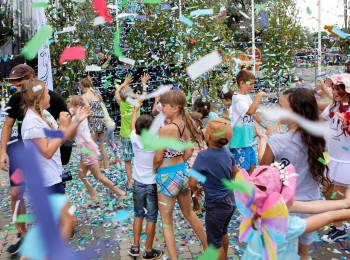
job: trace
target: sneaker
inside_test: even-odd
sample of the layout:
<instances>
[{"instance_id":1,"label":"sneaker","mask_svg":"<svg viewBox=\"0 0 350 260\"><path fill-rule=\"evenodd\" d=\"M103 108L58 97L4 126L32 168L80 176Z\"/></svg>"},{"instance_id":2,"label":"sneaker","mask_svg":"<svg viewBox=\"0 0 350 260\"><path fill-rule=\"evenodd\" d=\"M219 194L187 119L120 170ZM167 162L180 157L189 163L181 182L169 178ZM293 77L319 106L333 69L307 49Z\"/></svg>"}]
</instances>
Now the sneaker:
<instances>
[{"instance_id":1,"label":"sneaker","mask_svg":"<svg viewBox=\"0 0 350 260\"><path fill-rule=\"evenodd\" d=\"M340 239L346 238L347 236L347 231L344 227L344 230L340 230L338 229L334 226L332 226L331 229L328 234L321 237L322 240L329 243L333 243Z\"/></svg>"},{"instance_id":2,"label":"sneaker","mask_svg":"<svg viewBox=\"0 0 350 260\"><path fill-rule=\"evenodd\" d=\"M135 246L133 244L128 252L129 254L130 255L134 257L136 257L140 255L140 246Z\"/></svg>"},{"instance_id":3,"label":"sneaker","mask_svg":"<svg viewBox=\"0 0 350 260\"><path fill-rule=\"evenodd\" d=\"M22 244L23 238L19 236L21 235L17 233L16 237L14 239L11 244L7 249L6 252L8 252L10 254L15 254L19 252L22 246Z\"/></svg>"},{"instance_id":4,"label":"sneaker","mask_svg":"<svg viewBox=\"0 0 350 260\"><path fill-rule=\"evenodd\" d=\"M152 259L156 259L160 258L163 254L163 251L158 250L154 249L153 248L151 252L149 252L145 251L143 257L143 259L148 259L148 260Z\"/></svg>"}]
</instances>

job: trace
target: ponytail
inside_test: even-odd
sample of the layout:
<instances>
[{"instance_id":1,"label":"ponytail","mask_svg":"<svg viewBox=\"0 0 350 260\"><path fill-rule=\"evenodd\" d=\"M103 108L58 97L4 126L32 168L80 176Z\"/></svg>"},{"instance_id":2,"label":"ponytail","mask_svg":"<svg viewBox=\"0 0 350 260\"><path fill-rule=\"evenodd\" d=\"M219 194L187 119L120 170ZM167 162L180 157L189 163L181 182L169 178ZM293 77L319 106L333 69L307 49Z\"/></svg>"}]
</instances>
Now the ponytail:
<instances>
[{"instance_id":1,"label":"ponytail","mask_svg":"<svg viewBox=\"0 0 350 260\"><path fill-rule=\"evenodd\" d=\"M188 107L186 107L182 109L183 111L183 116L186 128L189 130L190 134L192 140L195 141L199 142L203 137L203 132L198 129L189 112L187 108Z\"/></svg>"}]
</instances>

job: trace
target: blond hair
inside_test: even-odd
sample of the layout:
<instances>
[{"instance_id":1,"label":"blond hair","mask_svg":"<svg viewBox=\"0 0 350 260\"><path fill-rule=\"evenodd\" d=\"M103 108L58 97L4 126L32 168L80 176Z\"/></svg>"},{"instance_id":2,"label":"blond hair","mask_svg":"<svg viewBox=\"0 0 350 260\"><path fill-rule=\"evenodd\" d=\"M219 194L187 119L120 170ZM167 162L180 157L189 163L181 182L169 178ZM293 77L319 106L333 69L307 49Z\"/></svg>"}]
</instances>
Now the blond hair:
<instances>
[{"instance_id":1,"label":"blond hair","mask_svg":"<svg viewBox=\"0 0 350 260\"><path fill-rule=\"evenodd\" d=\"M43 112L40 107L40 103L44 97L47 87L43 81L36 79L28 79L22 86L21 96L22 98L25 114L29 108L30 107L34 107L35 111L40 115L42 120L52 129L55 130L55 129L49 121L43 116ZM39 86L43 87L40 89L35 89L33 88L38 86Z\"/></svg>"},{"instance_id":2,"label":"blond hair","mask_svg":"<svg viewBox=\"0 0 350 260\"><path fill-rule=\"evenodd\" d=\"M201 140L202 136L202 132L198 129L189 112L186 106L187 106L187 102L185 94L183 92L174 90L171 90L160 96L160 102L163 104L168 104L174 107L178 105L179 109L180 115L182 115L185 123L185 125L190 132L190 135L193 141L196 141Z\"/></svg>"},{"instance_id":3,"label":"blond hair","mask_svg":"<svg viewBox=\"0 0 350 260\"><path fill-rule=\"evenodd\" d=\"M128 96L127 93L131 93L133 92L131 88L128 86L123 86L120 91L120 95L119 93L121 99L124 101L126 100Z\"/></svg>"},{"instance_id":4,"label":"blond hair","mask_svg":"<svg viewBox=\"0 0 350 260\"><path fill-rule=\"evenodd\" d=\"M70 105L74 107L79 106L84 107L85 105L84 101L81 96L77 95L72 95L74 96L69 97L66 102L68 106L69 105Z\"/></svg>"},{"instance_id":5,"label":"blond hair","mask_svg":"<svg viewBox=\"0 0 350 260\"><path fill-rule=\"evenodd\" d=\"M86 77L82 79L81 79L80 83L82 87L86 88L91 89L91 91L96 98L100 100L99 101L103 102L103 100L101 96L99 96L94 88L94 87L91 77L88 76Z\"/></svg>"}]
</instances>

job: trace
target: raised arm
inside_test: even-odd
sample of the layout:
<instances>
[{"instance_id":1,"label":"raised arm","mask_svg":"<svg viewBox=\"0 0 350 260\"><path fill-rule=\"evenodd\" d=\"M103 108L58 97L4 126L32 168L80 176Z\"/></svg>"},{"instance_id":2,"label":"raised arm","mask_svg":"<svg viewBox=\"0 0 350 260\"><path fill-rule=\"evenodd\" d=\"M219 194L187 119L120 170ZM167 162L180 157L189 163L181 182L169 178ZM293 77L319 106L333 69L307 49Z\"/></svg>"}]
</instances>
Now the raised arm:
<instances>
[{"instance_id":1,"label":"raised arm","mask_svg":"<svg viewBox=\"0 0 350 260\"><path fill-rule=\"evenodd\" d=\"M129 84L133 81L133 76L129 75L126 75L125 79L122 85L117 85L116 83L116 89L115 93L116 101L117 101L119 105L121 101L120 93L121 89L123 86L127 86Z\"/></svg>"},{"instance_id":2,"label":"raised arm","mask_svg":"<svg viewBox=\"0 0 350 260\"><path fill-rule=\"evenodd\" d=\"M261 131L258 127L254 127L255 131L259 138L259 142L258 159L259 165L270 165L274 160L274 155L270 147L267 143L267 136L263 133Z\"/></svg>"},{"instance_id":3,"label":"raised arm","mask_svg":"<svg viewBox=\"0 0 350 260\"><path fill-rule=\"evenodd\" d=\"M289 212L301 213L310 214L317 214L325 212L334 210L338 210L348 208L350 207L350 196L348 196L347 199L339 200L318 200L306 202L302 201L294 201L293 205L289 208Z\"/></svg>"},{"instance_id":4,"label":"raised arm","mask_svg":"<svg viewBox=\"0 0 350 260\"><path fill-rule=\"evenodd\" d=\"M158 102L160 99L160 97L158 96L156 96L155 99L152 110L152 115L155 116L158 114L157 106Z\"/></svg>"},{"instance_id":5,"label":"raised arm","mask_svg":"<svg viewBox=\"0 0 350 260\"><path fill-rule=\"evenodd\" d=\"M255 98L253 102L250 106L247 112L246 113L246 114L251 115L255 114L260 102L263 97L268 97L268 94L262 91L258 93Z\"/></svg>"},{"instance_id":6,"label":"raised arm","mask_svg":"<svg viewBox=\"0 0 350 260\"><path fill-rule=\"evenodd\" d=\"M139 106L136 107L135 105L133 113L131 120L131 131L135 130L135 122L136 124L138 110L141 108L142 104L140 101Z\"/></svg>"}]
</instances>

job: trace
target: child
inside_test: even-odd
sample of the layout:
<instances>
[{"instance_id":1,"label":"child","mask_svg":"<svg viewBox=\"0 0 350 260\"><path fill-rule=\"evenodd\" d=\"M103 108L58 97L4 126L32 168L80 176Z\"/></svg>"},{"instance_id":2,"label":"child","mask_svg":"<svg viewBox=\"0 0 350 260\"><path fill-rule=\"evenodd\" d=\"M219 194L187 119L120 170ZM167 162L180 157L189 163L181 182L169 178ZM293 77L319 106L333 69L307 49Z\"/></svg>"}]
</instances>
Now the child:
<instances>
[{"instance_id":1,"label":"child","mask_svg":"<svg viewBox=\"0 0 350 260\"><path fill-rule=\"evenodd\" d=\"M224 92L219 93L219 97L224 105L226 109L225 108L223 115L221 116L225 119L227 119L231 120L232 106L232 97L234 93L234 91L232 90L227 91L229 92L223 93Z\"/></svg>"},{"instance_id":2,"label":"child","mask_svg":"<svg viewBox=\"0 0 350 260\"><path fill-rule=\"evenodd\" d=\"M256 164L256 154L254 148L254 119L269 131L268 125L264 122L259 114L255 114L260 102L262 98L269 96L264 92L262 91L257 94L254 102L249 95L254 86L255 76L250 72L246 70L241 70L237 75L238 91L232 95L232 101L231 124L233 128L233 135L237 137L232 139L230 143L230 151L234 154L236 162L239 168L244 168L250 173L252 173Z\"/></svg>"},{"instance_id":3,"label":"child","mask_svg":"<svg viewBox=\"0 0 350 260\"><path fill-rule=\"evenodd\" d=\"M185 162L192 156L192 149L187 149L184 151L175 151L169 148L156 150L153 163L153 170L158 172L156 177L159 205L159 209L161 216L163 227L163 232L166 244L169 254L171 260L177 259L176 247L173 226L173 210L177 199L183 214L190 223L194 231L199 238L205 250L207 246L203 225L192 209L191 204L191 195L189 185L189 176L187 172ZM159 137L171 137L181 142L186 142L191 139L196 140L201 137L201 133L191 118L186 106L187 102L185 94L180 91L171 90L161 96L160 101L162 105L161 110L167 119L171 119L171 123L160 128Z\"/></svg>"},{"instance_id":4,"label":"child","mask_svg":"<svg viewBox=\"0 0 350 260\"><path fill-rule=\"evenodd\" d=\"M233 132L229 121L222 118L218 118L210 121L206 127L205 136L205 140L209 147L207 150L199 152L192 169L205 176L206 180L203 185L205 194L206 210L205 220L207 239L208 245L213 245L219 250L220 254L219 259L227 259L229 240L227 232L229 223L236 208L233 193L226 188L222 181L224 179L230 180L234 178L235 174L239 171L232 155L228 149L224 147L231 140ZM196 195L200 197L202 189L197 186L197 180L191 176L189 183L191 188Z\"/></svg>"},{"instance_id":5,"label":"child","mask_svg":"<svg viewBox=\"0 0 350 260\"><path fill-rule=\"evenodd\" d=\"M116 86L117 89L115 93L116 99L120 107L121 121L121 127L120 134L124 152L123 157L125 164L125 168L127 176L128 182L127 187L128 189L132 187L132 169L131 162L133 155L132 146L130 141L131 123L132 114L135 107L126 101L127 97L128 99L127 93L133 94L133 92L128 85L130 83L133 81L133 77L127 75L124 82L120 87ZM141 78L142 83L143 87L142 95L147 91L147 87L146 83L149 78L149 74L144 74ZM137 116L141 116L139 111Z\"/></svg>"},{"instance_id":6,"label":"child","mask_svg":"<svg viewBox=\"0 0 350 260\"><path fill-rule=\"evenodd\" d=\"M80 121L86 119L89 114L89 107L79 110L78 122L74 121L70 122L70 116L68 112L61 112L59 119L59 128L56 121L48 111L46 110L49 106L50 97L48 93L48 89L44 82L36 79L31 79L23 83L21 95L25 112L25 116L22 125L21 134L26 147L32 141L38 149L40 153L38 161L40 167L44 173L42 177L45 188L48 194L65 194L61 176L62 171L62 167L59 147L65 142L68 137L72 136ZM59 221L61 224L60 228L62 237L67 241L73 233L75 225L75 217L68 213L70 206L68 202L64 202ZM39 133L45 129L50 130L61 130L64 134L64 139L43 136Z\"/></svg>"},{"instance_id":7,"label":"child","mask_svg":"<svg viewBox=\"0 0 350 260\"><path fill-rule=\"evenodd\" d=\"M140 252L140 238L142 230L143 219L146 218L147 223L146 228L146 251L144 252L143 259L159 259L163 254L163 252L152 248L155 233L158 211L157 188L155 179L157 175L153 173L153 160L155 152L153 151L143 151L143 144L139 141L140 135L143 129L149 129L154 119L149 115L142 115L136 120L138 112L141 106L141 102L139 106L134 108L133 115L131 121L131 129L130 138L134 155L133 179L134 179L133 189L134 209L134 213L135 215L133 227L134 233L134 243L131 247L128 253L132 256L135 257L139 256Z\"/></svg>"},{"instance_id":8,"label":"child","mask_svg":"<svg viewBox=\"0 0 350 260\"><path fill-rule=\"evenodd\" d=\"M322 158L325 150L325 142L324 138L314 136L298 126L298 124L289 119L279 121L283 124L287 124L288 128L287 132L270 134L269 139L256 128L256 132L260 139L258 155L258 160L260 165L268 165L275 161L283 163L286 165L293 164L298 174L298 179L295 197L296 201L305 201L318 200L320 197L320 185L326 184L329 180L327 174L328 167L317 159ZM306 118L311 121L318 121L318 112L317 103L314 94L310 89L300 88L294 88L286 91L280 96L279 103L281 107ZM299 237L299 254L303 259L307 259L309 247L313 242L314 238L312 234L307 234ZM297 215L304 218L310 215Z\"/></svg>"},{"instance_id":9,"label":"child","mask_svg":"<svg viewBox=\"0 0 350 260\"><path fill-rule=\"evenodd\" d=\"M342 210L349 207L350 199L339 201L336 203L325 201L314 201L308 202L294 201L294 194L297 183L297 175L295 169L291 164L286 167L282 164L276 162L268 166L262 166L256 169L251 176L242 168L236 177L236 181L246 180L253 188L256 195L243 195L235 190L235 197L238 208L244 217L240 227L240 241L244 241L248 243L245 251L242 260L254 259L259 260L268 259L298 259L298 237L304 234L308 234L319 229L333 221L350 219L350 209ZM288 215L288 210L292 212L315 213L323 213L321 214L312 216L305 219Z\"/></svg>"},{"instance_id":10,"label":"child","mask_svg":"<svg viewBox=\"0 0 350 260\"><path fill-rule=\"evenodd\" d=\"M98 162L98 146L93 140L91 136L87 118L80 123L77 131L75 139L77 145L78 153L81 159L80 161L78 174L80 178L86 187L88 191L90 198L82 206L83 208L94 207L98 206L100 202L99 201L96 191L88 180L86 174L89 169L96 180L100 181L104 185L117 194L119 198L119 203L117 207L119 208L123 207L127 194L127 192L120 189L113 184L111 180L110 180L103 175L102 176ZM77 115L80 108L86 106L81 96L74 95L67 100L67 104L73 116L73 121Z\"/></svg>"},{"instance_id":11,"label":"child","mask_svg":"<svg viewBox=\"0 0 350 260\"><path fill-rule=\"evenodd\" d=\"M329 169L330 177L332 184L328 192L324 192L325 197L329 200L332 199L339 199L344 198L344 196L350 183L349 171L350 167L350 132L348 127L350 120L349 108L350 100L350 74L341 74L332 78L332 86L333 102L324 111L321 115L323 119L328 121L330 126L332 135L328 141L328 150L330 161L328 165ZM342 222L336 222L329 233L321 238L330 243L340 239L347 237L347 232ZM333 194L336 194L335 198Z\"/></svg>"}]
</instances>

